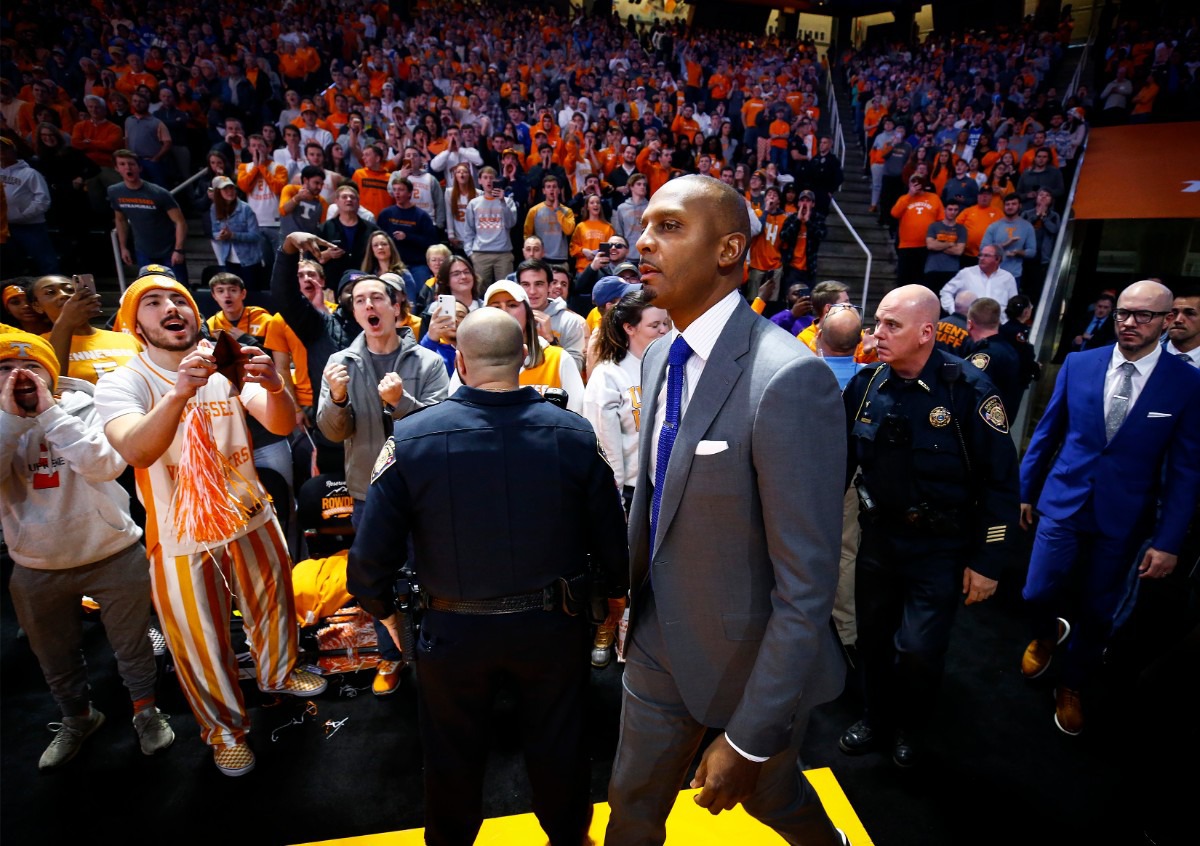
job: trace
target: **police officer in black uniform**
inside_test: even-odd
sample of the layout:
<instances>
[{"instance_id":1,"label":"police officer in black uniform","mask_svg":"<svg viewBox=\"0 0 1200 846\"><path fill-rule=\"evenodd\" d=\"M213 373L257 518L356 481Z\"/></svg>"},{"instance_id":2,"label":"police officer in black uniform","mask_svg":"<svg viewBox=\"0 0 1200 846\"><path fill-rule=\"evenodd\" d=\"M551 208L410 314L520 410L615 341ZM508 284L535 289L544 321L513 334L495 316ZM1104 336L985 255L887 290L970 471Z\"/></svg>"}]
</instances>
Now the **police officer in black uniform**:
<instances>
[{"instance_id":1,"label":"police officer in black uniform","mask_svg":"<svg viewBox=\"0 0 1200 846\"><path fill-rule=\"evenodd\" d=\"M970 337L960 353L964 360L985 373L996 389L1008 414L1015 414L1019 407L1027 382L1021 379L1021 364L1018 352L1011 342L999 332L1001 307L996 300L984 297L974 301L968 312L968 330Z\"/></svg>"},{"instance_id":2,"label":"police officer in black uniform","mask_svg":"<svg viewBox=\"0 0 1200 846\"><path fill-rule=\"evenodd\" d=\"M520 325L502 310L485 309L468 316L459 327L457 369L464 386L447 400L398 421L376 464L362 520L349 556L348 590L402 642L392 591L394 575L410 537L425 608L415 646L425 776L426 843L472 844L482 822L482 792L492 700L502 679L515 684L534 811L554 846L580 846L590 824L589 762L584 741L584 699L589 677L588 562L603 575L609 597L625 597L629 578L624 513L612 473L586 420L543 400L533 388L519 387L518 374L525 355Z\"/></svg>"},{"instance_id":3,"label":"police officer in black uniform","mask_svg":"<svg viewBox=\"0 0 1200 846\"><path fill-rule=\"evenodd\" d=\"M1017 458L1002 400L984 374L934 346L940 304L933 293L918 284L890 291L878 308L875 335L881 364L861 370L844 390L849 440L848 476L858 488L862 534L856 569L857 644L863 670L865 716L842 734L838 746L852 756L890 745L894 763L905 768L916 762L916 737L931 712L957 604L963 595L968 605L989 598L1011 553L1019 511Z\"/></svg>"}]
</instances>

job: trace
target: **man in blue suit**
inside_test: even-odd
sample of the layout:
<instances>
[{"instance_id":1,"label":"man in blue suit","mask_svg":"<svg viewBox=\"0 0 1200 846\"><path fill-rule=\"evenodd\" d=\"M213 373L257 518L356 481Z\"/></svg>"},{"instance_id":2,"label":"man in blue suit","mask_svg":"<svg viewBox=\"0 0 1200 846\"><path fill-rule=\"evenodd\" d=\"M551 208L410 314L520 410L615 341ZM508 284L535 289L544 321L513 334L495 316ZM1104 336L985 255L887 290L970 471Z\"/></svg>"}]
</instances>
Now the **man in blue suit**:
<instances>
[{"instance_id":1,"label":"man in blue suit","mask_svg":"<svg viewBox=\"0 0 1200 846\"><path fill-rule=\"evenodd\" d=\"M1022 672L1030 679L1041 675L1049 666L1055 647L1069 638L1056 697L1056 726L1071 736L1084 727L1079 693L1098 666L1134 556L1148 537L1151 545L1137 564L1139 578L1163 578L1173 571L1200 488L1200 372L1172 356L1164 355L1159 340L1172 307L1172 292L1158 282L1140 281L1122 291L1114 312L1117 344L1067 356L1050 401L1036 429L1021 466L1022 527L1034 525L1034 501L1040 516L1024 592L1038 629L1022 660ZM1063 607L1066 592L1077 585L1082 591L1074 630L1054 614Z\"/></svg>"}]
</instances>

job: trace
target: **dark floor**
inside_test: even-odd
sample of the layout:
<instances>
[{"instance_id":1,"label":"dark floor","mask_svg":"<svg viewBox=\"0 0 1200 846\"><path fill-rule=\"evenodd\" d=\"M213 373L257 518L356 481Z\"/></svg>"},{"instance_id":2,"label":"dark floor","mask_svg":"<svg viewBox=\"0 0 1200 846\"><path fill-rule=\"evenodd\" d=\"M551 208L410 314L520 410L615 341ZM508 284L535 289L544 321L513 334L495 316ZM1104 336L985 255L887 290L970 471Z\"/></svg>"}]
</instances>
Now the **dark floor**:
<instances>
[{"instance_id":1,"label":"dark floor","mask_svg":"<svg viewBox=\"0 0 1200 846\"><path fill-rule=\"evenodd\" d=\"M130 722L130 708L101 628L90 624L87 645L96 705L109 719L71 764L52 774L39 774L36 760L51 737L44 724L58 717L27 643L17 638L17 627L6 595L0 613L0 837L4 844L140 842L289 844L420 826L421 766L412 679L391 699L370 696L370 673L332 679L329 690L316 701L318 714L292 726L305 704L295 699L276 704L246 684L254 725L257 771L236 780L219 774L171 675L161 683L160 704L170 714L178 739L172 748L149 759L140 754ZM811 766L830 766L877 846L959 846L963 844L1144 844L1146 826L1178 827L1179 839L1158 834L1156 843L1197 843L1190 810L1174 797L1196 796L1195 689L1165 695L1140 708L1112 694L1107 709L1094 702L1086 732L1076 739L1063 736L1053 726L1050 682L1029 684L1020 677L1017 664L1026 638L1019 603L1019 573L1013 573L993 600L959 613L948 669L923 766L903 773L879 756L848 758L836 749L837 734L858 716L854 689L815 713L805 753ZM511 705L501 701L494 714L494 749L485 802L485 815L498 816L530 811ZM593 673L593 796L603 801L617 735L621 670L616 664ZM1158 793L1170 789L1173 814L1147 808L1141 796ZM325 720L347 720L338 732L326 738ZM1139 745L1138 736L1153 736L1157 743ZM1167 680L1181 681L1174 668Z\"/></svg>"}]
</instances>

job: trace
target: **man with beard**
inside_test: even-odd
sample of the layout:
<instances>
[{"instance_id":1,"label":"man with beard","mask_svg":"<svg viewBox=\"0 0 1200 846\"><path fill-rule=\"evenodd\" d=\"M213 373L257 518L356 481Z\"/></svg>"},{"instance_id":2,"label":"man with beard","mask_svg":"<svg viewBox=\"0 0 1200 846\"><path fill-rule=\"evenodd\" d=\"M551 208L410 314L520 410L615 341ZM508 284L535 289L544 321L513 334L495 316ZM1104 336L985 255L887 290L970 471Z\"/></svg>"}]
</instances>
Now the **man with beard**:
<instances>
[{"instance_id":1,"label":"man with beard","mask_svg":"<svg viewBox=\"0 0 1200 846\"><path fill-rule=\"evenodd\" d=\"M238 684L238 670L229 636L231 600L236 594L256 668L256 681L262 691L308 697L324 692L326 681L296 667L298 657L290 567L284 538L254 469L245 416L247 411L274 434L287 435L294 425L293 406L269 357L253 347L242 347L232 367L219 367L210 343L200 343L199 312L189 291L170 277L152 273L139 278L123 295L116 326L140 339L145 351L101 379L95 402L109 442L135 470L139 496L148 513L146 537L154 602L183 690L221 773L237 777L252 770L256 760L245 739L251 725ZM208 531L201 540L197 528L216 522L201 504L179 515L176 488L196 482L178 472L186 451L196 447L188 441L190 414L210 416L213 456L245 523L239 528Z\"/></svg>"}]
</instances>

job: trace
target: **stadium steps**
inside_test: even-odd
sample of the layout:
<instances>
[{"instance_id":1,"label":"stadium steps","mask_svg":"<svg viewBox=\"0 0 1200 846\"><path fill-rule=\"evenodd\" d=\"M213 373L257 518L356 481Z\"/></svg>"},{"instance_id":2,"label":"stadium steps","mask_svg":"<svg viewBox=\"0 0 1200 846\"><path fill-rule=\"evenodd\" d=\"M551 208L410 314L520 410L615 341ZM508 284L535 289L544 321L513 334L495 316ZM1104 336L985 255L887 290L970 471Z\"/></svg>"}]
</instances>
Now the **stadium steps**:
<instances>
[{"instance_id":1,"label":"stadium steps","mask_svg":"<svg viewBox=\"0 0 1200 846\"><path fill-rule=\"evenodd\" d=\"M834 86L843 135L846 141L846 152L843 166L844 180L836 199L841 209L871 253L872 263L864 321L870 323L881 298L896 285L895 266L896 254L888 231L879 224L877 215L867 211L870 205L870 178L863 175L865 154L854 128L849 93L839 76L835 76ZM866 268L866 257L851 233L836 214L832 213L827 220L827 237L821 247L818 280L835 279L850 285L852 302L860 303L862 296L862 282Z\"/></svg>"}]
</instances>

